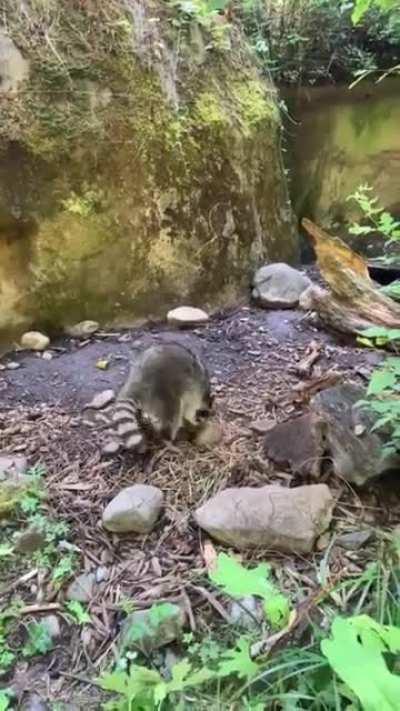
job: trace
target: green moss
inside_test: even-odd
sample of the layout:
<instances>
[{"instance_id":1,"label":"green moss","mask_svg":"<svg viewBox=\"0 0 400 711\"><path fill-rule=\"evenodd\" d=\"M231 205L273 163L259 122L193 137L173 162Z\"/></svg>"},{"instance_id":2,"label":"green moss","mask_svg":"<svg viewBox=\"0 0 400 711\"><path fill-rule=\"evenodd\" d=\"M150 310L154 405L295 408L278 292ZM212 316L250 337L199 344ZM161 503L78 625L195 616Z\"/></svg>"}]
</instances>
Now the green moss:
<instances>
[{"instance_id":1,"label":"green moss","mask_svg":"<svg viewBox=\"0 0 400 711\"><path fill-rule=\"evenodd\" d=\"M250 80L248 81L242 80L239 82L233 82L231 88L233 95L237 102L243 121L249 127L254 127L261 123L266 121L279 123L279 111L273 96L267 97L265 88L258 80Z\"/></svg>"},{"instance_id":2,"label":"green moss","mask_svg":"<svg viewBox=\"0 0 400 711\"><path fill-rule=\"evenodd\" d=\"M219 96L216 94L209 91L203 91L196 99L194 109L194 118L198 120L201 124L210 125L214 124L222 126L229 123L227 113Z\"/></svg>"}]
</instances>

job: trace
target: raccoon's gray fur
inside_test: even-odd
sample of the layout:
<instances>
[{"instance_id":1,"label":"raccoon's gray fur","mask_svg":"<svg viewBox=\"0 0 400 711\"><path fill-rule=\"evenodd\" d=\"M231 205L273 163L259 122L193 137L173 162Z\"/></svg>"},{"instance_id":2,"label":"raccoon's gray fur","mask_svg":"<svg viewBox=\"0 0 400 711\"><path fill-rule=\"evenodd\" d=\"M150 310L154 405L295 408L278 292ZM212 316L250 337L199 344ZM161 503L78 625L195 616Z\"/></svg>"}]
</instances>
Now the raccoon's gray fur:
<instances>
[{"instance_id":1,"label":"raccoon's gray fur","mask_svg":"<svg viewBox=\"0 0 400 711\"><path fill-rule=\"evenodd\" d=\"M209 375L205 366L189 349L177 343L167 343L148 347L132 363L128 379L119 392L113 408L112 427L125 449L143 451L146 447L146 427L159 436L174 441L180 430L195 431L210 414L212 406L212 401Z\"/></svg>"}]
</instances>

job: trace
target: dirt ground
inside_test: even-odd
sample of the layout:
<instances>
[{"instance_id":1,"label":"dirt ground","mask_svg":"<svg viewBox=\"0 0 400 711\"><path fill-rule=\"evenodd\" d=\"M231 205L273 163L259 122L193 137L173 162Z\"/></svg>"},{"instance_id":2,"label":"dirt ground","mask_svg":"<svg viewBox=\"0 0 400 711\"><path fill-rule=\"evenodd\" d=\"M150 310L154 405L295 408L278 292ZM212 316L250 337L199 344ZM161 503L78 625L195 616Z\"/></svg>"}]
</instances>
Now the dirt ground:
<instances>
[{"instance_id":1,"label":"dirt ground","mask_svg":"<svg viewBox=\"0 0 400 711\"><path fill-rule=\"evenodd\" d=\"M252 423L262 417L280 421L305 410L308 404L296 395L296 386L331 370L364 385L380 354L356 347L347 340L317 329L301 311L268 311L251 307L242 307L214 315L209 324L199 329L179 332L161 324L121 332L100 332L84 344L68 338L51 344L52 360L28 353L13 353L3 357L0 363L19 362L19 369L0 371L0 449L26 455L32 465L41 463L46 467L47 515L63 519L71 526L68 540L79 548L79 572L95 571L105 565L109 578L98 585L89 606L92 622L83 643L78 629L63 623L63 639L54 652L35 662L20 661L5 681L16 689L21 700L35 688L48 699L81 699L90 688L81 678L93 677L113 662L121 615L121 600L134 600L136 607L146 607L161 599L184 600L192 627L202 630L215 617L224 624L218 609L224 602L206 587L201 535L191 519L192 510L212 494L228 485L261 485L274 482L286 486L301 483L288 472L276 470L262 455L262 436L252 431ZM178 340L202 354L213 378L217 415L223 429L223 440L212 451L201 451L185 442L174 448L161 446L142 457L124 454L107 461L99 453L100 435L81 423L81 409L96 393L108 388L117 389L123 382L132 354L147 344L171 339ZM135 482L151 483L163 489L167 506L154 532L146 537L109 535L99 523L104 506L120 489ZM342 530L354 529L362 524L392 526L400 522L398 492L384 483L360 493L331 478L328 482L336 496L335 526ZM0 607L10 603L16 591L26 606L39 605L36 617L64 600L66 585L55 591L45 573L37 572L26 583L19 578L31 570L26 560L23 566L9 569L0 587ZM290 589L290 578L283 577L282 570L304 579L304 589L316 588L315 559L324 554L322 550L309 558L270 555L264 550L246 558L272 561L280 581ZM362 570L364 552L354 559L335 548L330 569L352 573ZM297 368L313 341L321 345L321 354L310 376L299 375ZM85 707L100 708L92 689ZM106 371L95 366L99 359L110 361Z\"/></svg>"}]
</instances>

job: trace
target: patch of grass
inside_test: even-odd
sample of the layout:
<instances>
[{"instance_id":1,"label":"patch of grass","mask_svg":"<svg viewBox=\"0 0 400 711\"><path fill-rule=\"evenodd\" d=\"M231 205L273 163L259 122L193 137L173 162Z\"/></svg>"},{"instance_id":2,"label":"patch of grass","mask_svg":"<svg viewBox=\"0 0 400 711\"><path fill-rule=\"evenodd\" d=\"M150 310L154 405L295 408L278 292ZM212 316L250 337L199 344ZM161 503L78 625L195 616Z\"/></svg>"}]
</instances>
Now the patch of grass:
<instances>
[{"instance_id":1,"label":"patch of grass","mask_svg":"<svg viewBox=\"0 0 400 711\"><path fill-rule=\"evenodd\" d=\"M257 632L241 635L232 627L227 628L225 637L217 638L210 634L184 636L182 651L184 655L167 673L140 662L140 655L123 659L113 672L101 676L97 683L115 696L103 708L114 711L170 709L180 704L183 709L190 698L189 708L206 709L218 699L219 708L234 708L258 711L269 709L328 711L345 708L364 709L368 711L395 711L399 695L400 679L398 666L386 656L388 651L394 660L400 651L400 617L398 601L400 578L400 539L382 536L378 544L377 559L359 576L332 585L328 559L324 558L316 576L324 579L325 590L313 607L322 622L318 625L309 624L299 646L293 647L290 633L285 647L281 651L275 650L272 641L276 637L268 617L270 613L264 604L267 637L271 640L270 654L252 659L251 653ZM210 574L210 579L230 596L237 597L253 594L264 600L273 600L277 592L266 565L247 570L232 557L221 554L216 572ZM363 683L364 669L368 669L368 680ZM368 698L374 699L375 706L368 705ZM299 614L300 609L292 608L293 614ZM288 619L280 617L281 626Z\"/></svg>"}]
</instances>

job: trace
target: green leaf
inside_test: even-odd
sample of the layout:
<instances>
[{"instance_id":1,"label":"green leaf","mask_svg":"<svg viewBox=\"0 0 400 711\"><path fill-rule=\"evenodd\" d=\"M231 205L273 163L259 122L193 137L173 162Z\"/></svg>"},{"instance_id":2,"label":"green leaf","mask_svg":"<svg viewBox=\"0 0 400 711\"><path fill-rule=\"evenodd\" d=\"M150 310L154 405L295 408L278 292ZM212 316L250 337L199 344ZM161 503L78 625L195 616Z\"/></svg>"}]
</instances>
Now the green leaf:
<instances>
[{"instance_id":1,"label":"green leaf","mask_svg":"<svg viewBox=\"0 0 400 711\"><path fill-rule=\"evenodd\" d=\"M256 595L265 598L270 594L275 592L275 588L267 579L271 570L270 566L264 563L260 564L255 568L250 570L245 568L236 560L232 557L224 553L218 555L216 570L209 572L209 577L214 584L220 587L229 595L235 598L244 597L250 595Z\"/></svg>"},{"instance_id":2,"label":"green leaf","mask_svg":"<svg viewBox=\"0 0 400 711\"><path fill-rule=\"evenodd\" d=\"M322 641L321 646L322 653L326 656L333 669L358 697L360 701L364 711L398 711L400 695L400 677L389 672L383 654L388 651L395 653L400 652L400 628L386 627L377 623L366 615L353 618L345 619L339 617L334 620L331 630L331 638Z\"/></svg>"},{"instance_id":3,"label":"green leaf","mask_svg":"<svg viewBox=\"0 0 400 711\"><path fill-rule=\"evenodd\" d=\"M385 369L381 369L373 372L368 386L367 396L379 394L389 388L393 388L396 384L397 380L396 374L389 370Z\"/></svg>"},{"instance_id":4,"label":"green leaf","mask_svg":"<svg viewBox=\"0 0 400 711\"><path fill-rule=\"evenodd\" d=\"M285 624L290 610L289 601L277 590L276 586L267 579L271 571L270 565L263 563L252 569L245 569L236 559L221 552L218 557L216 569L208 574L214 584L222 588L225 593L234 598L239 598L253 595L261 597L265 601L264 608L270 623L274 626L281 626Z\"/></svg>"},{"instance_id":5,"label":"green leaf","mask_svg":"<svg viewBox=\"0 0 400 711\"><path fill-rule=\"evenodd\" d=\"M66 607L68 611L72 616L77 623L81 625L91 622L91 618L89 614L80 601L72 600L66 603Z\"/></svg>"},{"instance_id":6,"label":"green leaf","mask_svg":"<svg viewBox=\"0 0 400 711\"><path fill-rule=\"evenodd\" d=\"M236 648L228 651L222 655L225 661L220 662L218 669L218 676L221 677L229 676L233 674L237 675L240 678L252 678L255 674L259 672L259 667L250 657L250 643L244 636L238 640Z\"/></svg>"}]
</instances>

